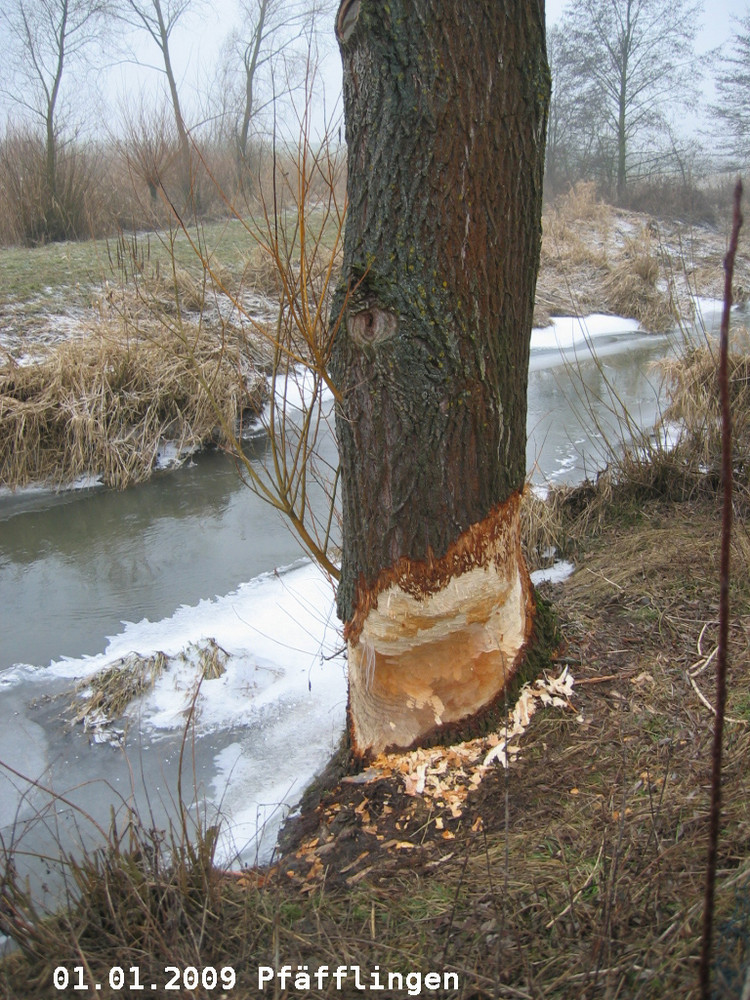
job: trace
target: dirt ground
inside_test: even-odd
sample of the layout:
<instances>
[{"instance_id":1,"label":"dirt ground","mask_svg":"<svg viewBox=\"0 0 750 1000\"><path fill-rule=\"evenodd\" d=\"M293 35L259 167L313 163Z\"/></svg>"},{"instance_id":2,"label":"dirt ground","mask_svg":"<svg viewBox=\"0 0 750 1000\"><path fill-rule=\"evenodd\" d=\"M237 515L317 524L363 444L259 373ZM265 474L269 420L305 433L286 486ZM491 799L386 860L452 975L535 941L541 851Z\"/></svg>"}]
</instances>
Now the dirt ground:
<instances>
[{"instance_id":1,"label":"dirt ground","mask_svg":"<svg viewBox=\"0 0 750 1000\"><path fill-rule=\"evenodd\" d=\"M710 753L718 595L719 517L713 504L653 504L622 514L580 553L578 569L569 582L542 590L557 615L562 641L551 673L568 669L575 682L564 707L541 706L515 744L519 754L508 768L480 763L491 742L477 756L474 744L378 759L362 776L346 777L311 797L282 837L282 854L266 878L266 890L305 899L334 898L350 915L353 896L360 900L362 965L386 967L400 913L417 909L421 959L461 973L461 997L694 997L696 989L711 761ZM719 867L716 997L740 997L750 961L750 781L746 764L750 741L750 586L747 581L750 544L742 519L735 527L729 713L725 744L723 828ZM305 907L294 925L300 962L312 962L322 932ZM384 946L380 929L385 909L390 930Z\"/></svg>"}]
</instances>

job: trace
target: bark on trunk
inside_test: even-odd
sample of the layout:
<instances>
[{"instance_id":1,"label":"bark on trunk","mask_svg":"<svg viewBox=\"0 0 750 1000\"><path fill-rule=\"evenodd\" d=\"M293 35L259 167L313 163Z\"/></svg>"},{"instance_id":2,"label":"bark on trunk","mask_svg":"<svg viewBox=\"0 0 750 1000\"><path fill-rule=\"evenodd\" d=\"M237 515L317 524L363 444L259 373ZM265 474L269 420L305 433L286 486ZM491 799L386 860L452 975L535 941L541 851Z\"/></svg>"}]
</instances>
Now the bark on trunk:
<instances>
[{"instance_id":1,"label":"bark on trunk","mask_svg":"<svg viewBox=\"0 0 750 1000\"><path fill-rule=\"evenodd\" d=\"M355 752L366 755L390 746L410 746L441 726L475 714L496 698L517 666L531 627L531 587L520 550L517 501L525 479L525 434L528 355L539 248L544 140L549 90L542 0L419 0L343 0L336 29L343 57L349 200L342 281L331 317L337 326L331 372L341 394L336 420L342 467L344 534L338 611L346 626L350 666L350 729Z\"/></svg>"}]
</instances>

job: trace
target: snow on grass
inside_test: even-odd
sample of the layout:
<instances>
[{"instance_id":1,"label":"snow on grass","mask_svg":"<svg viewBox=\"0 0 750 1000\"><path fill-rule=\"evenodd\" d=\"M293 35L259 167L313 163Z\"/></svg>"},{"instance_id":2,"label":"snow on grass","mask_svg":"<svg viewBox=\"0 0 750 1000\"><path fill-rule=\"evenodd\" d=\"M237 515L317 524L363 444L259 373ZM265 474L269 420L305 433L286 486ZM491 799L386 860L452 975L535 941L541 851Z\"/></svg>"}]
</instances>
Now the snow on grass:
<instances>
[{"instance_id":1,"label":"snow on grass","mask_svg":"<svg viewBox=\"0 0 750 1000\"><path fill-rule=\"evenodd\" d=\"M552 566L534 571L530 575L533 584L537 586L545 582L556 584L563 582L571 576L575 569L574 564L568 561L556 561Z\"/></svg>"}]
</instances>

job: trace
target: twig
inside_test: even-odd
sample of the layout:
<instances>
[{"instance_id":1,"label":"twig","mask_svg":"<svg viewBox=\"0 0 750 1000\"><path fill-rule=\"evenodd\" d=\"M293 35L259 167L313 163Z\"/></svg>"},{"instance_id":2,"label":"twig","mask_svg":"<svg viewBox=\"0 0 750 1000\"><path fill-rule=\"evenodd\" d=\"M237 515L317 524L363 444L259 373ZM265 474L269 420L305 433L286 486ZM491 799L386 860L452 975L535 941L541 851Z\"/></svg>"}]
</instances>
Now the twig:
<instances>
[{"instance_id":1,"label":"twig","mask_svg":"<svg viewBox=\"0 0 750 1000\"><path fill-rule=\"evenodd\" d=\"M589 678L576 678L576 687L583 685L593 685L620 680L627 679L635 675L635 670L628 673L613 674L605 675Z\"/></svg>"},{"instance_id":2,"label":"twig","mask_svg":"<svg viewBox=\"0 0 750 1000\"><path fill-rule=\"evenodd\" d=\"M586 567L586 571L592 575L599 577L622 593L624 589L623 587L607 577L601 572L596 572Z\"/></svg>"},{"instance_id":3,"label":"twig","mask_svg":"<svg viewBox=\"0 0 750 1000\"><path fill-rule=\"evenodd\" d=\"M750 1000L750 967L748 967L743 989L740 1000Z\"/></svg>"},{"instance_id":4,"label":"twig","mask_svg":"<svg viewBox=\"0 0 750 1000\"><path fill-rule=\"evenodd\" d=\"M694 678L700 675L711 663L717 654L718 652L718 645L709 655L702 660L697 661L690 667L688 672L690 677Z\"/></svg>"},{"instance_id":5,"label":"twig","mask_svg":"<svg viewBox=\"0 0 750 1000\"><path fill-rule=\"evenodd\" d=\"M692 674L688 673L686 675L690 683L700 700L704 705L713 715L717 715L717 710L703 694L700 690ZM740 725L748 725L748 720L737 718L725 715L723 722Z\"/></svg>"},{"instance_id":6,"label":"twig","mask_svg":"<svg viewBox=\"0 0 750 1000\"><path fill-rule=\"evenodd\" d=\"M703 694L696 683L695 678L705 671L717 655L719 650L717 645L706 658L703 654L702 643L704 635L710 623L708 621L703 627L700 634L697 645L698 651L702 658L691 665L691 666L686 672L686 676L702 703L707 707L712 714L716 715L716 709ZM730 716L725 716L724 722L740 725L748 725L748 720L735 718Z\"/></svg>"},{"instance_id":7,"label":"twig","mask_svg":"<svg viewBox=\"0 0 750 1000\"><path fill-rule=\"evenodd\" d=\"M598 872L604 847L604 841L601 846L595 863L593 869L584 883L571 899L571 901L560 913L547 923L545 929L550 930L554 925L558 921L570 911L586 889L587 889L594 879Z\"/></svg>"},{"instance_id":8,"label":"twig","mask_svg":"<svg viewBox=\"0 0 750 1000\"><path fill-rule=\"evenodd\" d=\"M721 325L719 375L721 405L723 502L721 540L719 626L717 666L717 687L712 762L711 802L706 870L703 931L699 971L699 983L702 1000L710 1000L710 970L721 801L722 742L726 700L726 686L729 609L730 549L732 524L732 490L731 423L728 370L728 350L729 318L732 301L732 278L742 216L741 212L742 182L738 179L735 189L732 233L729 248L724 262L725 274L724 306Z\"/></svg>"}]
</instances>

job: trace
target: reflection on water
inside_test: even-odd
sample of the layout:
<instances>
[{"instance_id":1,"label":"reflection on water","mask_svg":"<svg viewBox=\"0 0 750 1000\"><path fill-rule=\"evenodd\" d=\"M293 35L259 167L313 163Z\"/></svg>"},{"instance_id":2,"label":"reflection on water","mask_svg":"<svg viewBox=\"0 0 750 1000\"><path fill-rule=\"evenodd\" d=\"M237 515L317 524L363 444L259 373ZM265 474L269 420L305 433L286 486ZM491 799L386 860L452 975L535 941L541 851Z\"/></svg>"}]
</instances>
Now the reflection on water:
<instances>
[{"instance_id":1,"label":"reflection on water","mask_svg":"<svg viewBox=\"0 0 750 1000\"><path fill-rule=\"evenodd\" d=\"M198 455L186 468L158 474L145 484L120 492L96 488L59 494L36 493L0 498L0 604L12 626L3 633L0 669L21 662L45 666L52 658L102 652L106 636L121 632L121 621L160 620L180 606L232 591L241 582L299 558L300 549L282 517L241 483L232 460L219 452ZM584 353L563 362L558 351L532 357L528 401L528 467L533 481L577 481L603 464L601 428L615 428L613 387L621 403L645 426L651 426L658 410L657 379L649 370L650 362L667 351L664 339L642 337L598 347L597 362ZM262 438L248 444L258 459L264 447ZM323 444L330 460L334 446L330 438Z\"/></svg>"},{"instance_id":2,"label":"reflection on water","mask_svg":"<svg viewBox=\"0 0 750 1000\"><path fill-rule=\"evenodd\" d=\"M624 351L622 341L609 346L597 344L597 354L594 359L587 350L550 363L549 357L533 357L529 377L527 433L527 466L529 478L535 483L576 482L595 475L608 461L611 447L622 443L627 418L639 428L651 429L660 415L660 375L653 364L670 352L671 345L666 337L643 337L627 341Z\"/></svg>"},{"instance_id":3,"label":"reflection on water","mask_svg":"<svg viewBox=\"0 0 750 1000\"><path fill-rule=\"evenodd\" d=\"M299 549L279 515L241 484L233 461L219 452L199 455L189 467L156 475L151 481L123 492L95 489L66 494L65 501L36 495L36 509L14 510L14 499L4 500L0 532L0 603L15 626L3 636L0 669L15 662L46 663L54 657L102 651L105 636L120 631L122 620L161 619L180 606L232 590L237 584L277 565L287 564L299 557Z\"/></svg>"}]
</instances>

